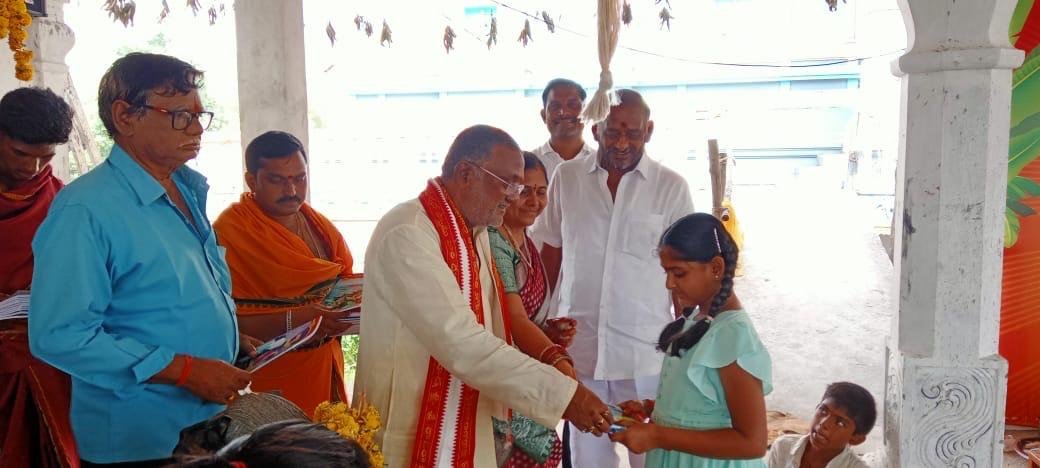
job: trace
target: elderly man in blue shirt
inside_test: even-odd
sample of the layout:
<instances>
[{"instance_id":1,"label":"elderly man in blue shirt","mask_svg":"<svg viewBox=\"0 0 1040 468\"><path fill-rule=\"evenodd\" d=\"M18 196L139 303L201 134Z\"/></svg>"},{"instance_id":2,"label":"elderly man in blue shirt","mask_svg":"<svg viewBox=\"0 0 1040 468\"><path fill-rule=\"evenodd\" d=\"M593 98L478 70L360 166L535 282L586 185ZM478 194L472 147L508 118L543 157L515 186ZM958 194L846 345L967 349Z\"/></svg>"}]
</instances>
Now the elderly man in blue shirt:
<instances>
[{"instance_id":1,"label":"elderly man in blue shirt","mask_svg":"<svg viewBox=\"0 0 1040 468\"><path fill-rule=\"evenodd\" d=\"M106 162L69 184L56 198L33 242L35 269L30 303L29 338L33 354L72 376L71 424L84 466L131 462L128 466L162 466L171 455L181 429L213 415L250 383L250 374L231 365L239 352L252 353L255 340L239 336L224 249L218 246L205 209L208 186L203 176L183 165L199 153L201 136L213 117L204 110L198 91L203 72L172 56L133 53L117 60L102 78L98 95L99 115L115 143Z\"/></svg>"}]
</instances>

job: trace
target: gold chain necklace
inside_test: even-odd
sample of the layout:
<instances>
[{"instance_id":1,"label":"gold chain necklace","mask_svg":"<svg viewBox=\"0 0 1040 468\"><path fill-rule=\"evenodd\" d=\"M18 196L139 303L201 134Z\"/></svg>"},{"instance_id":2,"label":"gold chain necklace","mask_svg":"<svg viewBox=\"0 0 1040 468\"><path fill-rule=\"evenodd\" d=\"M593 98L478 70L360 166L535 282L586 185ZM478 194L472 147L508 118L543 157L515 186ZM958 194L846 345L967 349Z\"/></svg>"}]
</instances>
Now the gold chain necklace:
<instances>
[{"instance_id":1,"label":"gold chain necklace","mask_svg":"<svg viewBox=\"0 0 1040 468\"><path fill-rule=\"evenodd\" d=\"M521 259L521 261L529 273L533 267L533 262L528 251L526 243L526 238L525 236L522 243L518 243L508 228L504 224L500 232L504 232L506 237L518 253Z\"/></svg>"}]
</instances>

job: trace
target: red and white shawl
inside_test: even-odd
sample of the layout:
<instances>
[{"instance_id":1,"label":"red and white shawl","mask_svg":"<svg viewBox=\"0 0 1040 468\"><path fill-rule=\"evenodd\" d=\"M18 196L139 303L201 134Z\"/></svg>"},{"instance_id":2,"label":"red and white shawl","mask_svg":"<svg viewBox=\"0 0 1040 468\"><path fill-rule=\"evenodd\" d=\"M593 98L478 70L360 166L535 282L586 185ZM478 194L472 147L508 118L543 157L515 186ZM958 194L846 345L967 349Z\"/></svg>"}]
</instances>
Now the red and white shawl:
<instances>
[{"instance_id":1,"label":"red and white shawl","mask_svg":"<svg viewBox=\"0 0 1040 468\"><path fill-rule=\"evenodd\" d=\"M441 364L431 356L418 419L411 463L411 467L474 467L479 392L448 372ZM418 198L437 231L443 257L453 273L462 293L467 299L478 323L485 326L481 284L479 274L479 260L471 232L460 212L446 192L439 180L432 180ZM502 311L506 342L512 342L504 293L500 281L494 281ZM493 261L488 263L494 269Z\"/></svg>"}]
</instances>

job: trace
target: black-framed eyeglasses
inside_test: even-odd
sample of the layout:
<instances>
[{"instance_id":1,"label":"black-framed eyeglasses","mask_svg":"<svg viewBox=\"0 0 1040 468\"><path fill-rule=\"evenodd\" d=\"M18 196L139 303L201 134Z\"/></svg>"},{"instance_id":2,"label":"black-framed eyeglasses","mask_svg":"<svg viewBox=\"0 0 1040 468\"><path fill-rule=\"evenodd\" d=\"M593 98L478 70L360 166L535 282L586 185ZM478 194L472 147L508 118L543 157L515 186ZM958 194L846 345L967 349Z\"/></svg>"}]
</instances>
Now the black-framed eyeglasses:
<instances>
[{"instance_id":1,"label":"black-framed eyeglasses","mask_svg":"<svg viewBox=\"0 0 1040 468\"><path fill-rule=\"evenodd\" d=\"M506 196L509 198L519 197L525 186L521 184L512 183L505 180L478 164L469 161L465 161L480 169L506 186Z\"/></svg>"},{"instance_id":2,"label":"black-framed eyeglasses","mask_svg":"<svg viewBox=\"0 0 1040 468\"><path fill-rule=\"evenodd\" d=\"M166 114L171 117L171 124L173 129L178 131L187 129L193 121L198 121L204 130L208 129L214 117L214 113L208 111L194 112L179 110L171 110L155 106L147 105L141 107L151 110Z\"/></svg>"}]
</instances>

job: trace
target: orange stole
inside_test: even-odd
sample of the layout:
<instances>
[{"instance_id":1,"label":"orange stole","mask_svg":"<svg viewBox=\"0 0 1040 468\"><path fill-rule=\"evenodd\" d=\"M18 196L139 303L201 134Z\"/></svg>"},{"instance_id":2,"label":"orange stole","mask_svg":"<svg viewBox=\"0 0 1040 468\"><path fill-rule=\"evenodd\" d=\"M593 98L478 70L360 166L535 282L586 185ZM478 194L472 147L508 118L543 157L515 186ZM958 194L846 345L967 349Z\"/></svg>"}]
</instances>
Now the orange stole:
<instances>
[{"instance_id":1,"label":"orange stole","mask_svg":"<svg viewBox=\"0 0 1040 468\"><path fill-rule=\"evenodd\" d=\"M219 244L227 248L226 258L232 278L232 294L236 300L251 300L275 298L290 298L300 296L316 285L337 277L346 277L352 274L352 257L341 234L329 220L305 203L300 209L310 225L321 237L332 257L331 261L316 258L303 240L267 216L256 203L251 193L245 193L240 200L222 213L213 224ZM255 391L277 391L310 414L321 402L335 398L347 402L343 371L344 362L339 340L332 340L319 348L289 353L254 373L251 388ZM238 315L255 315L285 312L284 308L239 308Z\"/></svg>"}]
</instances>

